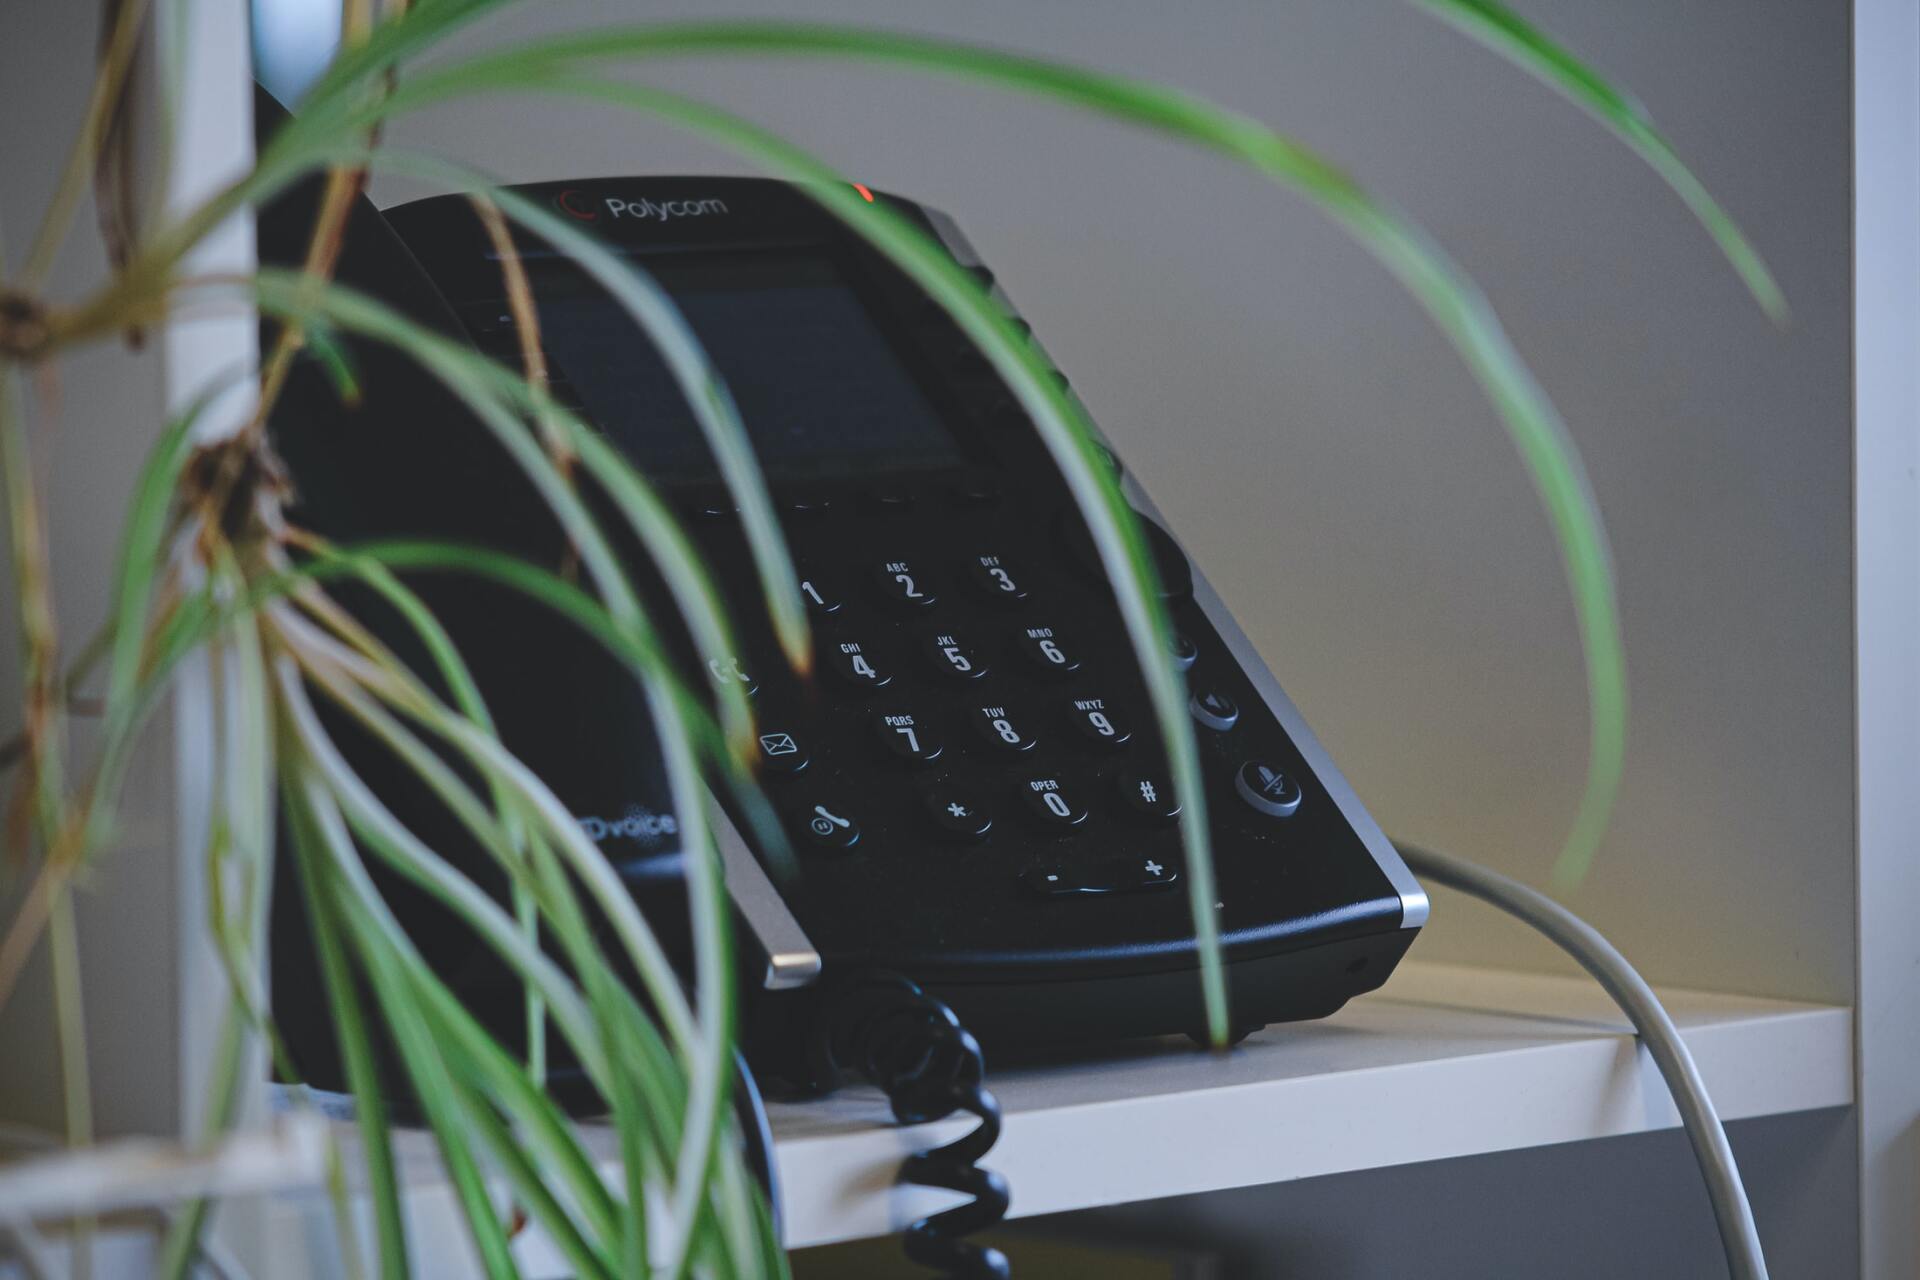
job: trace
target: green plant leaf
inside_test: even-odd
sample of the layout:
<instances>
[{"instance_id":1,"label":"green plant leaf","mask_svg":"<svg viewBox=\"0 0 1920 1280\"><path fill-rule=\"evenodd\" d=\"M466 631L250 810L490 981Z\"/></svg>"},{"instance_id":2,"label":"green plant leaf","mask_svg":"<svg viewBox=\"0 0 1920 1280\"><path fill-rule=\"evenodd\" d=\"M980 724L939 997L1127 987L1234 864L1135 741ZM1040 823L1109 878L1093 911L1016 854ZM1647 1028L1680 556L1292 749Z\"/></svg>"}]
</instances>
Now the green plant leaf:
<instances>
[{"instance_id":1,"label":"green plant leaf","mask_svg":"<svg viewBox=\"0 0 1920 1280\"><path fill-rule=\"evenodd\" d=\"M1762 309L1777 323L1784 324L1790 314L1784 294L1757 249L1655 126L1645 108L1584 63L1568 49L1498 0L1411 0L1418 5L1515 64L1555 90L1609 128L1665 181L1704 227Z\"/></svg>"}]
</instances>

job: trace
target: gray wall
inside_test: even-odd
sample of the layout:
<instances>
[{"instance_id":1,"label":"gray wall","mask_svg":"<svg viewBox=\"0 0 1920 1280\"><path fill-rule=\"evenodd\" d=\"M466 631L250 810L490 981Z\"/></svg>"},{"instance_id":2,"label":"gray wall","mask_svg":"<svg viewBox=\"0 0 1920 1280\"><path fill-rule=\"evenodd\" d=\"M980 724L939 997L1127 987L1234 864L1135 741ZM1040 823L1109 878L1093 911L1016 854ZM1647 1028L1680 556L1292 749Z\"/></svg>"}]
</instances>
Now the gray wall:
<instances>
[{"instance_id":1,"label":"gray wall","mask_svg":"<svg viewBox=\"0 0 1920 1280\"><path fill-rule=\"evenodd\" d=\"M1628 775L1610 842L1576 902L1666 981L1844 1001L1851 989L1848 33L1844 6L1749 0L1605 4L1528 0L1523 10L1633 87L1774 263L1796 311L1784 334L1764 320L1676 200L1597 125L1451 30L1393 0L1097 5L819 0L804 6L579 2L524 7L474 34L477 45L619 16L782 9L987 40L1169 80L1297 132L1414 214L1482 282L1585 450L1616 550L1634 700ZM939 204L960 218L1388 829L1543 879L1579 796L1588 726L1574 618L1547 526L1510 445L1460 364L1396 285L1311 209L1210 157L1057 109L891 72L716 61L646 73L778 127L859 178ZM522 99L446 108L398 127L395 141L448 149L513 179L740 168L706 146L609 110ZM1557 962L1513 930L1441 900L1422 955L1531 966Z\"/></svg>"}]
</instances>

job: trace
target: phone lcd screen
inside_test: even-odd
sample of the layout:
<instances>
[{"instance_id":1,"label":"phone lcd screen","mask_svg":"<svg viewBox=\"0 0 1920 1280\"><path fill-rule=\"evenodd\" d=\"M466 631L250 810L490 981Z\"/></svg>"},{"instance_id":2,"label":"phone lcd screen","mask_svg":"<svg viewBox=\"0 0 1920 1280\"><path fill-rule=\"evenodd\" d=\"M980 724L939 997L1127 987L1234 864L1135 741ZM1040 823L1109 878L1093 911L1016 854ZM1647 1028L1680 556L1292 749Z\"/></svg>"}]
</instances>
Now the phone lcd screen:
<instances>
[{"instance_id":1,"label":"phone lcd screen","mask_svg":"<svg viewBox=\"0 0 1920 1280\"><path fill-rule=\"evenodd\" d=\"M731 392L764 471L774 481L829 479L865 473L951 465L959 460L957 444L929 397L833 261L816 253L780 252L653 259L643 264L675 301ZM565 383L600 429L648 477L668 483L705 481L717 476L713 457L675 378L638 325L612 298L579 277L536 274L533 283L542 337L557 387Z\"/></svg>"}]
</instances>

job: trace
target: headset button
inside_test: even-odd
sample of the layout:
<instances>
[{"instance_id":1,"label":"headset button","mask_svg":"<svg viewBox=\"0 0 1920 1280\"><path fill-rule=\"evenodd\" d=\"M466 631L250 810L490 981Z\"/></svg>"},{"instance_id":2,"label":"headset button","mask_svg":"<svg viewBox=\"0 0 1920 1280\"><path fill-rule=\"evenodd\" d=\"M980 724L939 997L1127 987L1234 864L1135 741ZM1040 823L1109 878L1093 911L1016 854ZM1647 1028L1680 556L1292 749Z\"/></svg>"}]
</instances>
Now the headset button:
<instances>
[{"instance_id":1,"label":"headset button","mask_svg":"<svg viewBox=\"0 0 1920 1280\"><path fill-rule=\"evenodd\" d=\"M1176 631L1169 636L1169 652L1175 671L1184 673L1195 665L1198 655L1198 647L1192 639L1184 633Z\"/></svg>"}]
</instances>

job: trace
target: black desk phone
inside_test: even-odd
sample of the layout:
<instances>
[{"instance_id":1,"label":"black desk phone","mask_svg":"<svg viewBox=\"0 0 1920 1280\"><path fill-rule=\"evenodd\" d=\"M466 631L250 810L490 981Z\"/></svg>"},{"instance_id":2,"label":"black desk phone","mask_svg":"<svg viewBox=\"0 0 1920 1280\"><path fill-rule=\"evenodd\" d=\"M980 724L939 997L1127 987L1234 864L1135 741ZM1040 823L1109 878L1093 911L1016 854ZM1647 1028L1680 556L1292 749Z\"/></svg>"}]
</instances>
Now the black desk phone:
<instances>
[{"instance_id":1,"label":"black desk phone","mask_svg":"<svg viewBox=\"0 0 1920 1280\"><path fill-rule=\"evenodd\" d=\"M753 695L765 792L788 822L799 874L776 884L734 825L719 830L742 943L751 953L742 1029L748 1059L777 1073L797 1068L814 992L865 969L898 972L946 1002L997 1059L1058 1044L1200 1031L1202 1016L1174 795L1117 609L1079 517L1031 423L959 330L912 282L794 188L774 180L634 177L520 187L633 258L672 295L734 394L785 523L818 642L816 675L802 683L777 657L738 523L675 384L632 320L578 269L531 237L521 240L553 388L671 496L732 599L742 653L681 655L741 682ZM1427 915L1426 896L1130 475L1124 482L1155 543L1208 787L1234 1028L1322 1016L1384 981ZM677 913L675 828L639 694L612 660L530 604L430 575L419 582L472 664L508 744L563 798L669 936ZM349 414L317 378L285 397L274 427L306 520L337 540L410 533L473 538L553 563L562 549L550 517L454 401L401 360L361 351L365 406ZM515 366L520 355L496 257L467 200L453 195L354 215L341 278ZM470 956L448 958L464 993L512 1035L518 991ZM276 1007L313 990L296 908L276 920ZM950 219L902 199L879 196L912 218L1012 306ZM297 263L311 218L262 219L262 258ZM420 811L423 833L456 851L465 841L451 823ZM325 1038L320 1021L288 1029L297 1052ZM429 913L397 888L396 911Z\"/></svg>"}]
</instances>

